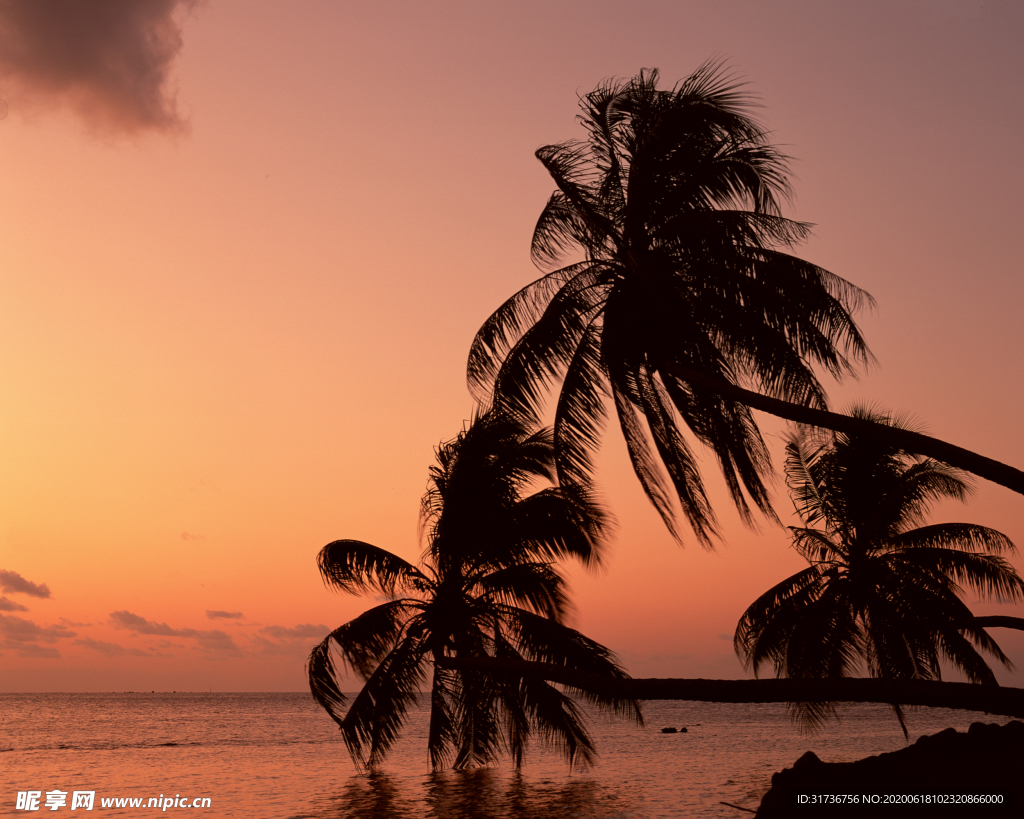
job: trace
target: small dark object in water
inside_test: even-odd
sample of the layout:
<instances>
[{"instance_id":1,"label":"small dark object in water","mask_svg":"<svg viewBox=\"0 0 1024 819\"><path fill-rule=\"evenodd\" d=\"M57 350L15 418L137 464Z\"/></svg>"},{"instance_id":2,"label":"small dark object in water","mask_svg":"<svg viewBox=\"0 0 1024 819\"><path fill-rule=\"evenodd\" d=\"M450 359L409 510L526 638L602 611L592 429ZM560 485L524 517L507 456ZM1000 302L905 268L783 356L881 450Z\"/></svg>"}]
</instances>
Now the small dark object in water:
<instances>
[{"instance_id":1,"label":"small dark object in water","mask_svg":"<svg viewBox=\"0 0 1024 819\"><path fill-rule=\"evenodd\" d=\"M661 729L662 733L670 734L679 733L684 733L688 732L688 728L684 727L677 729L673 727L665 727Z\"/></svg>"}]
</instances>

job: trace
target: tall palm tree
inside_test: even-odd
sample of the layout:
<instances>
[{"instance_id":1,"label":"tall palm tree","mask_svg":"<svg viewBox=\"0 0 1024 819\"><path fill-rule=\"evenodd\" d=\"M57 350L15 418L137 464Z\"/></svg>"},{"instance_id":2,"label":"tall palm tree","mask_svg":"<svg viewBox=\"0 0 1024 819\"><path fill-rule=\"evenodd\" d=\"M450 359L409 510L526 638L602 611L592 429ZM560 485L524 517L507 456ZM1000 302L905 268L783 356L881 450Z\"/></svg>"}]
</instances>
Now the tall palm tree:
<instances>
[{"instance_id":1,"label":"tall palm tree","mask_svg":"<svg viewBox=\"0 0 1024 819\"><path fill-rule=\"evenodd\" d=\"M386 756L431 670L428 753L434 769L489 763L505 748L519 766L530 739L539 732L544 740L560 745L570 765L591 763L596 752L574 695L643 724L636 701L580 688L560 690L538 675L514 670L457 670L439 664L446 658L484 657L539 662L614 679L628 678L609 650L564 624L569 610L565 584L552 562L565 556L596 566L609 520L592 499L577 487L548 486L535 491L539 482L554 479L551 430L528 434L521 425L490 412L453 440L440 446L421 507L426 549L418 567L380 548L355 540L334 541L321 551L318 564L325 583L347 593L378 591L389 599L337 629L311 652L308 670L312 695L339 725L356 764L374 766ZM350 704L340 689L334 653L366 682Z\"/></svg>"},{"instance_id":2,"label":"tall palm tree","mask_svg":"<svg viewBox=\"0 0 1024 819\"><path fill-rule=\"evenodd\" d=\"M764 666L772 667L778 677L810 679L843 678L867 669L868 676L891 680L940 680L943 659L973 682L996 685L995 675L983 657L984 652L1008 667L1009 661L983 627L975 623L962 597L965 586L979 595L1003 601L1024 601L1024 582L1004 556L1016 551L1007 536L987 527L964 523L925 524L932 503L944 499L964 500L970 490L963 473L937 461L915 457L897 449L880 447L866 437L805 429L788 437L785 476L803 526L791 527L793 546L810 565L757 598L744 613L735 632L734 648L755 675ZM832 713L831 703L799 703L796 712L813 725ZM905 427L899 420L858 407L850 414L876 424ZM906 733L902 709L893 707Z\"/></svg>"},{"instance_id":3,"label":"tall palm tree","mask_svg":"<svg viewBox=\"0 0 1024 819\"><path fill-rule=\"evenodd\" d=\"M549 272L514 295L487 320L473 341L468 368L471 389L483 405L494 403L533 421L542 416L546 388L560 382L554 423L559 481L564 485L589 485L591 460L610 402L624 435L634 469L647 494L676 538L674 496L702 544L709 545L717 529L691 440L714 452L740 513L749 520L750 506L772 515L763 481L769 458L750 408L837 430L869 434L911 451L928 453L1024 492L1024 473L916 433L828 412L825 392L814 367L840 378L871 357L852 315L872 298L845 280L788 253L808 235L808 225L782 217L780 203L789 196L787 159L768 143L768 134L749 114L753 99L716 63L707 63L669 91L657 90L658 71L646 70L628 82L607 82L580 100L587 139L543 147L536 154L558 186L541 214L532 239L533 261ZM564 266L564 253L582 250L584 260Z\"/></svg>"}]
</instances>

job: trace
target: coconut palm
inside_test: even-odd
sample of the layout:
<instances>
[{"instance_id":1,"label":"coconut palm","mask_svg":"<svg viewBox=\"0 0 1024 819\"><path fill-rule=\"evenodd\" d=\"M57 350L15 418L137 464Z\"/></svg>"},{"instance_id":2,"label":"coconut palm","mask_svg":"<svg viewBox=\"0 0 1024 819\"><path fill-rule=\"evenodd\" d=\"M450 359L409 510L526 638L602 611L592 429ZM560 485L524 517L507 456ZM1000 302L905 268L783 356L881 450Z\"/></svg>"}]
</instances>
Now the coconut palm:
<instances>
[{"instance_id":1,"label":"coconut palm","mask_svg":"<svg viewBox=\"0 0 1024 819\"><path fill-rule=\"evenodd\" d=\"M445 658L497 658L514 662L533 661L616 679L627 678L609 650L567 626L566 583L552 562L566 556L594 566L610 521L592 499L577 487L550 486L529 492L554 477L551 430L528 434L520 424L493 414L484 415L455 439L439 447L421 508L426 549L418 566L382 549L356 540L337 540L320 551L319 566L324 582L344 592L381 592L389 599L332 632L311 654L308 671L312 694L338 724L355 763L371 767L381 761L392 746L419 690L430 682L429 756L434 769L488 763L506 749L520 766L529 741L535 734L561 747L570 765L592 763L595 750L575 695L643 724L637 702L582 689L560 689L538 676L520 671L459 670L441 665ZM365 681L361 691L350 703L341 691L335 655Z\"/></svg>"},{"instance_id":2,"label":"coconut palm","mask_svg":"<svg viewBox=\"0 0 1024 819\"><path fill-rule=\"evenodd\" d=\"M997 684L983 653L1011 667L998 645L973 618L962 597L966 587L983 597L1004 601L1024 601L1024 582L1004 556L1016 551L1008 537L988 527L964 523L925 524L931 505L943 499L965 500L970 489L963 473L945 464L877 445L866 437L805 429L788 437L785 468L787 482L802 526L791 527L792 545L810 565L760 596L744 613L735 632L734 648L755 675L766 665L780 677L811 679L841 678L862 673L888 680L940 680L943 660L974 683ZM813 726L832 713L832 704L798 703L795 712ZM878 424L906 427L899 419L855 407L851 415ZM892 706L906 732L901 708Z\"/></svg>"},{"instance_id":3,"label":"coconut palm","mask_svg":"<svg viewBox=\"0 0 1024 819\"><path fill-rule=\"evenodd\" d=\"M546 388L559 383L554 426L560 484L589 486L592 459L609 405L613 407L635 471L652 503L676 538L674 496L702 544L709 545L717 527L692 444L696 442L714 452L738 510L749 521L752 507L772 515L763 479L770 466L751 408L834 429L867 432L905 448L955 462L971 453L916 433L827 412L826 394L814 367L840 378L871 357L852 315L872 299L843 279L786 252L806 238L809 225L782 217L780 204L789 195L787 159L768 143L768 134L749 114L753 99L716 63L707 63L668 92L657 89L658 71L646 70L628 82L607 82L580 100L587 139L543 147L536 154L557 185L535 227L531 253L536 264L549 272L514 295L485 322L474 340L467 366L471 390L483 405L496 404L533 422L543 416ZM1024 492L1024 473L983 458L965 467ZM583 260L565 266L563 256L568 251L583 252Z\"/></svg>"}]
</instances>

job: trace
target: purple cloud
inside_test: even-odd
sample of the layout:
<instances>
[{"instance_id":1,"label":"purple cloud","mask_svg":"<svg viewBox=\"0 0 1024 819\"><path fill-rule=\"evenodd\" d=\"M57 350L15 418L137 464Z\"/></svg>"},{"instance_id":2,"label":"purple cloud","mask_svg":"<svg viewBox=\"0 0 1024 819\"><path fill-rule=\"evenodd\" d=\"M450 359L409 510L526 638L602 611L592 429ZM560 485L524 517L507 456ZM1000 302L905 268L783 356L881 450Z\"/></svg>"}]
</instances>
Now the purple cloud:
<instances>
[{"instance_id":1,"label":"purple cloud","mask_svg":"<svg viewBox=\"0 0 1024 819\"><path fill-rule=\"evenodd\" d=\"M259 629L259 633L267 635L276 639L294 640L299 639L305 640L311 638L321 640L332 631L331 627L321 624L317 625L311 624L300 624L290 628L274 625L269 625Z\"/></svg>"},{"instance_id":2,"label":"purple cloud","mask_svg":"<svg viewBox=\"0 0 1024 819\"><path fill-rule=\"evenodd\" d=\"M138 634L167 637L189 638L195 640L201 649L211 651L240 651L229 635L219 630L198 630L190 628L175 629L167 624L150 621L143 617L125 610L110 613L111 623L117 628L126 629Z\"/></svg>"},{"instance_id":3,"label":"purple cloud","mask_svg":"<svg viewBox=\"0 0 1024 819\"><path fill-rule=\"evenodd\" d=\"M218 619L235 620L245 619L243 613L236 611L232 612L221 610L207 610L206 615L208 619L214 620Z\"/></svg>"},{"instance_id":4,"label":"purple cloud","mask_svg":"<svg viewBox=\"0 0 1024 819\"><path fill-rule=\"evenodd\" d=\"M218 651L240 651L239 647L235 644L231 636L224 632L219 630L213 630L199 632L196 637L197 642L200 647L207 650Z\"/></svg>"},{"instance_id":5,"label":"purple cloud","mask_svg":"<svg viewBox=\"0 0 1024 819\"><path fill-rule=\"evenodd\" d=\"M46 584L37 584L26 579L16 572L5 570L0 570L0 590L12 593L21 593L32 596L42 598L47 598L51 597L51 592Z\"/></svg>"},{"instance_id":6,"label":"purple cloud","mask_svg":"<svg viewBox=\"0 0 1024 819\"><path fill-rule=\"evenodd\" d=\"M134 648L127 649L117 644L111 643L104 641L99 641L86 637L73 640L74 644L82 646L108 657L118 657L127 655L140 656L150 656L147 652Z\"/></svg>"},{"instance_id":7,"label":"purple cloud","mask_svg":"<svg viewBox=\"0 0 1024 819\"><path fill-rule=\"evenodd\" d=\"M69 107L93 129L107 132L180 131L186 126L178 111L171 79L172 67L182 49L181 18L198 5L198 0L105 0L96 3L79 0L0 0L0 76L4 81L6 99L17 107Z\"/></svg>"},{"instance_id":8,"label":"purple cloud","mask_svg":"<svg viewBox=\"0 0 1024 819\"><path fill-rule=\"evenodd\" d=\"M257 634L253 635L251 639L251 646L258 654L279 656L286 655L299 656L308 653L311 641L321 641L332 629L328 626L322 624L316 625L307 623L289 627L277 625L270 625L260 628Z\"/></svg>"},{"instance_id":9,"label":"purple cloud","mask_svg":"<svg viewBox=\"0 0 1024 819\"><path fill-rule=\"evenodd\" d=\"M149 621L145 618L125 610L110 613L110 619L115 627L130 630L139 634L180 637L194 637L199 633L193 629L175 629L166 624Z\"/></svg>"},{"instance_id":10,"label":"purple cloud","mask_svg":"<svg viewBox=\"0 0 1024 819\"><path fill-rule=\"evenodd\" d=\"M64 638L77 637L76 633L61 625L42 627L32 621L12 615L0 615L0 637L6 645L34 642L44 642L51 643Z\"/></svg>"},{"instance_id":11,"label":"purple cloud","mask_svg":"<svg viewBox=\"0 0 1024 819\"><path fill-rule=\"evenodd\" d=\"M61 657L60 653L55 647L41 646L30 643L17 646L17 654L22 657L29 658L58 659Z\"/></svg>"}]
</instances>

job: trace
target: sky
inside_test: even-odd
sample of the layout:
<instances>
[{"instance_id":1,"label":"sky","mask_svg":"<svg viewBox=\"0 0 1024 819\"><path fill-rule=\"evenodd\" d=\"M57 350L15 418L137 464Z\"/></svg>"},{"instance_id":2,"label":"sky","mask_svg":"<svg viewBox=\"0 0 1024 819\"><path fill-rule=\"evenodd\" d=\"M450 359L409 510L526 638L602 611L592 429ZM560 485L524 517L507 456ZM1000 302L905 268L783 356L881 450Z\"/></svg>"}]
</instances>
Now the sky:
<instances>
[{"instance_id":1,"label":"sky","mask_svg":"<svg viewBox=\"0 0 1024 819\"><path fill-rule=\"evenodd\" d=\"M378 3L158 0L96 4L0 0L0 180L0 691L304 691L306 655L329 631L377 602L326 590L315 569L318 549L337 538L360 539L416 559L418 506L436 445L455 436L474 409L465 381L466 358L475 330L502 301L538 275L528 256L533 225L553 187L533 151L580 136L577 99L604 80L656 66L669 86L712 58L723 60L762 102L757 114L792 161L795 199L786 214L816 226L799 254L871 292L878 308L858 318L878 363L845 383L826 382L833 407L862 402L915 415L936 437L1024 467L1019 421L1024 292L1017 235L1021 221L1024 7L1014 2L656 2ZM732 650L732 632L747 604L803 565L780 525L742 526L719 484L713 491L724 535L714 551L673 543L632 477L621 439L609 433L599 461L602 495L618 520L617 536L601 572L570 568L578 629L615 650L633 676L736 678L748 676ZM939 506L932 519L985 523L1024 546L1024 498L980 480L970 504ZM996 672L1003 683L1024 686L1024 638L992 631L1019 670ZM779 466L783 423L759 415ZM976 613L1023 614L1020 608L967 598ZM775 508L791 524L791 505L780 480L774 487Z\"/></svg>"}]
</instances>

